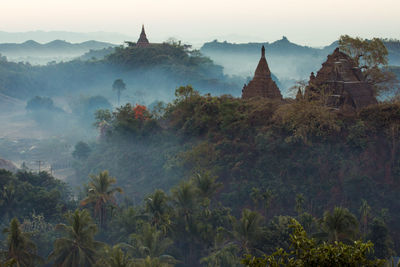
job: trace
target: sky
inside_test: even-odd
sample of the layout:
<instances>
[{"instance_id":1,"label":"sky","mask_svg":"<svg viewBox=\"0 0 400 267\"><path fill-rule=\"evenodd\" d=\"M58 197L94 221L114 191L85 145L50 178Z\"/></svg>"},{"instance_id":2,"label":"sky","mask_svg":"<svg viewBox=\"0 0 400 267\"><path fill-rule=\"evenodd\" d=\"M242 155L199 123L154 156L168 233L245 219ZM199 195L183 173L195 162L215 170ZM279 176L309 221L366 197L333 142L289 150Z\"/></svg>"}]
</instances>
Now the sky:
<instances>
[{"instance_id":1,"label":"sky","mask_svg":"<svg viewBox=\"0 0 400 267\"><path fill-rule=\"evenodd\" d=\"M314 46L321 46L328 45L343 34L366 38L379 37L400 39L400 15L400 0L264 0L140 0L12 0L1 0L0 31L10 32L43 31L101 32L114 32L130 36L136 41L141 29L141 24L145 25L148 38L151 42L159 42L164 41L170 37L174 37L187 43L195 44L214 40L236 42L272 42L286 36L290 41L300 44Z\"/></svg>"}]
</instances>

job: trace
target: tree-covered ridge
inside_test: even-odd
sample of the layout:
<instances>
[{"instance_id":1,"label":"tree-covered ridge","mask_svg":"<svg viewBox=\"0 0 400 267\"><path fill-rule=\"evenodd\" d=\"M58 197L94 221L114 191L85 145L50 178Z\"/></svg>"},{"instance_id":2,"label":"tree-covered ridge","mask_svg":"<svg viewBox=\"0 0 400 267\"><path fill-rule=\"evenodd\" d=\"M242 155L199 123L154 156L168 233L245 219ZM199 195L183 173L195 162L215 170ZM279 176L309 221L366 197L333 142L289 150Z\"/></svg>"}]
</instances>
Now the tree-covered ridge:
<instances>
[{"instance_id":1,"label":"tree-covered ridge","mask_svg":"<svg viewBox=\"0 0 400 267\"><path fill-rule=\"evenodd\" d=\"M215 93L227 92L231 93L238 89L237 81L223 74L222 67L213 63L209 58L203 56L197 51L190 51L184 45L162 43L164 44L155 44L145 48L125 47L117 47L113 53L102 59L76 60L57 63L50 63L44 66L33 66L28 63L17 63L9 62L5 59L0 59L0 92L13 97L25 99L38 95L57 96L78 92L89 92L97 89L97 93L103 89L106 83L108 87L116 78L121 77L129 83L137 84L137 90L145 90L150 94L156 94L182 84L190 83L202 89L212 88Z\"/></svg>"},{"instance_id":2,"label":"tree-covered ridge","mask_svg":"<svg viewBox=\"0 0 400 267\"><path fill-rule=\"evenodd\" d=\"M400 204L397 197L400 174L400 105L397 99L351 110L330 108L324 100L323 92L316 98L303 96L304 87L299 86L298 98L273 100L265 98L238 99L229 95L214 96L196 91L191 85L176 88L174 100L167 104L160 102L151 106L126 104L112 111L106 109L97 111L95 125L99 131L98 141L90 143L78 142L73 151L76 185L82 186L75 195L74 200L70 199L66 187L45 172L35 173L25 171L15 174L4 172L4 183L10 190L0 196L0 207L9 213L1 222L8 226L4 232L1 259L5 264L27 266L40 263L40 257L55 266L299 266L330 266L332 261L345 266L382 266L384 261L399 252L399 217L396 213ZM54 108L51 99L39 98L32 100L30 107ZM126 57L142 48L129 47L120 51ZM125 83L117 79L114 87L118 94L125 88ZM188 63L177 51L175 59L183 65ZM18 218L12 218L14 210L9 207L24 211ZM379 73L381 63L372 61L370 65ZM118 60L112 64L119 69L128 69ZM359 54L357 49L352 57L362 56L368 61L368 54ZM152 56L165 50L155 46ZM47 207L37 212L32 204ZM16 195L12 189L14 185L22 189ZM134 57L129 65L139 64ZM103 61L85 62L101 65ZM37 200L37 194L48 197ZM184 47L169 44L184 51ZM383 48L379 54L385 55Z\"/></svg>"},{"instance_id":3,"label":"tree-covered ridge","mask_svg":"<svg viewBox=\"0 0 400 267\"><path fill-rule=\"evenodd\" d=\"M303 195L301 210L321 216L325 210L344 203L353 213L357 213L364 200L372 207L364 226L372 225L372 216L380 216L385 213L391 215L385 219L393 236L397 236L398 215L392 212L400 207L395 194L399 188L399 144L400 106L398 102L387 102L371 106L352 114L334 112L317 101L293 100L287 99L282 102L265 99L255 99L246 101L228 96L215 97L208 95L201 95L190 86L178 88L176 100L165 108L164 115L160 117L151 112L143 119L136 119L133 106L125 106L113 113L99 114L98 118L104 131L104 137L78 169L80 177L106 169L118 177L119 185L124 187L125 193L137 196L139 201L143 194L157 188L167 190L183 178L207 170L223 184L216 197L225 205L231 207L235 215L244 207L256 207L267 219L280 214L295 215L293 207L298 200L296 196ZM253 199L258 199L256 206Z\"/></svg>"},{"instance_id":4,"label":"tree-covered ridge","mask_svg":"<svg viewBox=\"0 0 400 267\"><path fill-rule=\"evenodd\" d=\"M261 46L264 45L268 53L277 54L304 55L313 55L319 57L324 57L337 47L338 47L338 41L336 41L331 44L321 48L317 48L296 44L288 40L284 35L282 39L269 43L270 42L248 43L232 43L225 41L221 42L217 40L203 44L200 50L206 54L210 52L231 53L231 52L238 53L258 53ZM392 39L380 39L388 49L389 53L389 57L388 58L391 65L398 65L400 62L400 40Z\"/></svg>"},{"instance_id":5,"label":"tree-covered ridge","mask_svg":"<svg viewBox=\"0 0 400 267\"><path fill-rule=\"evenodd\" d=\"M123 262L125 266L241 266L241 262L251 265L265 259L290 258L322 262L315 254L303 254L305 246L329 258L370 263L369 259L388 259L398 251L398 217L395 212L399 204L397 200L399 147L397 142L400 108L398 102L388 102L374 105L351 114L334 112L317 101L294 100L274 101L263 99L244 100L228 96L201 95L189 85L176 89L176 99L167 105L160 103L150 110L140 105L125 105L113 112L102 110L97 112L97 122L101 135L98 143L88 146L79 142L74 153L78 178L89 183L82 188L77 201L70 202L64 185L45 173L35 174L24 171L15 175L5 171L2 177L7 188L10 183L20 190L15 197L1 196L2 210L10 213L1 220L5 226L16 214L20 222L12 221L10 226L27 240L14 255L4 247L4 261L19 261L18 255L28 250L30 263L37 255L54 265L110 266ZM292 254L290 245L291 238L299 238L299 254ZM300 228L290 228L296 218L310 236L306 237ZM36 250L29 240L41 245ZM5 231L4 241L11 231ZM344 251L347 257L337 256ZM243 260L249 254L255 257ZM41 191L44 186L48 195Z\"/></svg>"}]
</instances>

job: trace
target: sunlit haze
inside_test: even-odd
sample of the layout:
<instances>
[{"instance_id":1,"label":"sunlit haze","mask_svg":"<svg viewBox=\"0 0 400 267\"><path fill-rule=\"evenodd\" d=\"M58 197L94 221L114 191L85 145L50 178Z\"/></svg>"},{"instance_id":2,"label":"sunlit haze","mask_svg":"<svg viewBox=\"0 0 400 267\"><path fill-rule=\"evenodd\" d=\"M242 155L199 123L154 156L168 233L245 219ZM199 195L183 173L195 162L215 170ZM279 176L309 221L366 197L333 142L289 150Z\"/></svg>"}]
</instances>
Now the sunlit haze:
<instances>
[{"instance_id":1,"label":"sunlit haze","mask_svg":"<svg viewBox=\"0 0 400 267\"><path fill-rule=\"evenodd\" d=\"M174 37L195 44L215 39L236 42L263 41L275 41L285 35L290 41L305 45L318 46L326 45L337 39L340 35L345 34L367 38L373 37L400 38L398 27L400 20L398 13L400 9L400 1L396 0L369 1L363 0L281 0L255 0L245 1L241 0L219 1L205 0L201 1L159 0L127 0L101 1L87 0L83 1L73 0L17 0L13 1L3 1L1 8L0 25L0 31L11 32L37 31L106 32L120 33L136 39L140 31L141 24L145 24L150 41L157 42L163 41L170 37Z\"/></svg>"}]
</instances>

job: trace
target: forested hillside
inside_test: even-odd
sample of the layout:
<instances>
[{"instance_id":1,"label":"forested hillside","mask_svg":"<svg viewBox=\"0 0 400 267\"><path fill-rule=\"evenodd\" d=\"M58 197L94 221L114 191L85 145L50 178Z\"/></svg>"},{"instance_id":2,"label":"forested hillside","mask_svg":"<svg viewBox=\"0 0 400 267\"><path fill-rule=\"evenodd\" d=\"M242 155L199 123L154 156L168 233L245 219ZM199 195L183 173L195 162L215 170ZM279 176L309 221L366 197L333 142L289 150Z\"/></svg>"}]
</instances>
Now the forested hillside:
<instances>
[{"instance_id":1,"label":"forested hillside","mask_svg":"<svg viewBox=\"0 0 400 267\"><path fill-rule=\"evenodd\" d=\"M177 89L177 99L166 107L163 116L145 111L141 116L137 114L137 107L125 106L113 113L98 112L98 124L102 133L102 140L92 147L91 153L81 160L77 168L80 178L107 168L113 176L118 177L118 185L138 201L158 187L167 191L185 177L188 179L197 175L209 175L217 178L217 182L222 184L214 197L238 216L243 208L256 209L268 219L278 215L294 216L299 213L298 209L318 217L322 216L325 210L330 210L337 206L344 206L360 217L360 207L366 203L370 208L368 218L363 221L366 235L374 217L383 218L388 225L398 251L398 223L400 218L395 211L400 207L396 195L400 185L400 147L399 143L400 105L396 102L387 102L365 108L354 114L335 113L316 102L287 100L283 102L259 99L246 101L228 96L214 97L207 95L202 96L188 86ZM253 202L257 194L268 199Z\"/></svg>"},{"instance_id":2,"label":"forested hillside","mask_svg":"<svg viewBox=\"0 0 400 267\"><path fill-rule=\"evenodd\" d=\"M330 55L321 72L307 84L298 83L296 98L264 97L265 81L271 81L262 47L261 74L257 71L253 81L261 80L255 94L250 98L232 96L229 92L240 93L232 78L225 76L221 67L199 53L179 44L166 44L120 47L102 60L76 61L39 67L2 61L8 91L2 90L4 101L18 101L6 95L22 98L41 92L54 96L79 93L84 88L91 88L98 93L101 81L118 93L117 109L104 96L81 96L70 105L72 112L68 113L47 96L36 96L27 101L26 110L44 130L55 128L66 137L92 127L97 131L97 137L82 139L72 147L67 139L58 137L34 142L28 140L2 141L0 147L14 157L23 160L35 159L38 164L38 173L22 162L20 169L0 170L0 224L4 230L0 236L0 266L67 266L194 267L329 266L383 266L400 253L400 201L397 194L400 189L400 105L398 82L389 70L398 75L398 68L386 66L387 50L379 39L365 40L343 36L340 40L341 50L337 49ZM154 101L149 105L120 102L120 92L127 89L124 81L145 89L156 100L163 94L168 101ZM75 174L63 176L63 182L53 177L56 164L44 169L41 158L44 154ZM78 121L73 129L67 121L73 114ZM175 83L186 83L190 81L195 85L172 87ZM389 92L385 100L375 99L382 92ZM12 82L15 77L25 82L20 84ZM353 48L361 42L359 50ZM32 87L36 83L44 88ZM331 103L332 96L338 102Z\"/></svg>"},{"instance_id":3,"label":"forested hillside","mask_svg":"<svg viewBox=\"0 0 400 267\"><path fill-rule=\"evenodd\" d=\"M28 99L37 95L46 96L66 96L79 93L89 94L93 93L107 95L111 95L110 88L114 80L122 77L128 85L132 85L130 89L134 91L140 91L145 97L148 103L157 99L164 99L173 94L173 89L180 84L191 83L201 90L211 89L212 92L217 94L238 92L238 81L234 80L223 74L222 67L216 65L209 59L196 52L187 51L184 46L168 44L153 45L147 50L131 47L119 48L112 54L105 58L93 59L86 61L77 60L43 66L33 66L29 64L8 62L4 57L0 62L0 92L7 95L23 99Z\"/></svg>"}]
</instances>

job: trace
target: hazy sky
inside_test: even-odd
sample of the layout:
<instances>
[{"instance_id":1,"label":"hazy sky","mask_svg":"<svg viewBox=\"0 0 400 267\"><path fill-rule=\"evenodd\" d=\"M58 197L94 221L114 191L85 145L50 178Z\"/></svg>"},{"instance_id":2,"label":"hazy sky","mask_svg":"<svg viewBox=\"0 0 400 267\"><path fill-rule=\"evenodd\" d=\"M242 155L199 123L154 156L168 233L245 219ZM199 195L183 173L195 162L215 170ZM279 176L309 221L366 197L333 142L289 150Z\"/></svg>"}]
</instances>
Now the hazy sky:
<instances>
[{"instance_id":1,"label":"hazy sky","mask_svg":"<svg viewBox=\"0 0 400 267\"><path fill-rule=\"evenodd\" d=\"M104 31L122 33L136 38L140 31L141 23L145 24L149 40L155 42L163 41L172 36L176 37L186 42L198 43L215 39L240 42L249 41L275 41L285 35L290 40L297 43L317 46L329 44L343 34L355 35L367 38L372 37L387 37L400 39L400 0L246 0L204 0L200 1L190 0L73 0L1 0L0 25L0 31L15 32L38 30L51 31L55 30L85 32Z\"/></svg>"}]
</instances>

